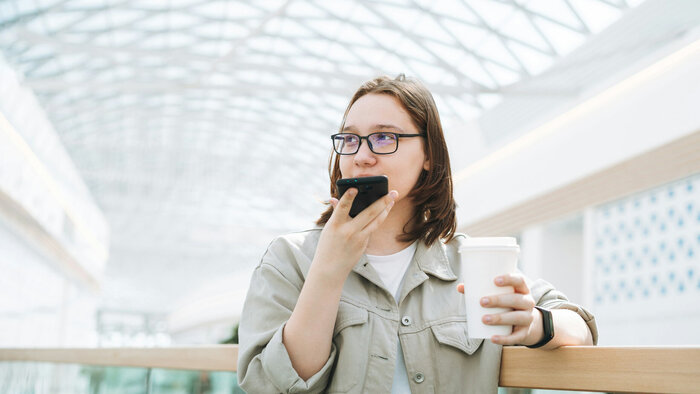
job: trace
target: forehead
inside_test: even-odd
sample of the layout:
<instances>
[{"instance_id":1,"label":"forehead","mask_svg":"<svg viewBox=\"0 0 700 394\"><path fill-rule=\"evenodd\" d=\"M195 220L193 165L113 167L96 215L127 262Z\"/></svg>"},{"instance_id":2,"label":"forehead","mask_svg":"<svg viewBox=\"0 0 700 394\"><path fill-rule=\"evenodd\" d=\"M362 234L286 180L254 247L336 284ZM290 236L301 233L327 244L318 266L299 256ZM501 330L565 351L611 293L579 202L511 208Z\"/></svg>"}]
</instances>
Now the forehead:
<instances>
[{"instance_id":1,"label":"forehead","mask_svg":"<svg viewBox=\"0 0 700 394\"><path fill-rule=\"evenodd\" d=\"M361 131L366 131L375 125L380 124L392 124L397 126L408 132L416 132L409 114L403 107L400 101L393 96L385 94L367 94L358 99L352 106L348 112L345 123L345 127L351 127Z\"/></svg>"}]
</instances>

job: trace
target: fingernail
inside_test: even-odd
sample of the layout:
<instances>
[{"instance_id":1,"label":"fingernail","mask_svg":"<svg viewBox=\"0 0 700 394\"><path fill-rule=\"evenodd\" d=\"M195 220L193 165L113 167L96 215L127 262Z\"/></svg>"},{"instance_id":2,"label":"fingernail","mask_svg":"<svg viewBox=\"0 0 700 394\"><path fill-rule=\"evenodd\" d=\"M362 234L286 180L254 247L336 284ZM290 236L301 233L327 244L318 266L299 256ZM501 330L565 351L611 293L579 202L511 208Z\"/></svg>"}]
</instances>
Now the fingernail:
<instances>
[{"instance_id":1,"label":"fingernail","mask_svg":"<svg viewBox=\"0 0 700 394\"><path fill-rule=\"evenodd\" d=\"M499 285L504 283L504 281L503 277L500 277L496 278L496 283L499 284Z\"/></svg>"},{"instance_id":2,"label":"fingernail","mask_svg":"<svg viewBox=\"0 0 700 394\"><path fill-rule=\"evenodd\" d=\"M481 304L484 305L488 305L489 303L489 299L485 297L481 299Z\"/></svg>"},{"instance_id":3,"label":"fingernail","mask_svg":"<svg viewBox=\"0 0 700 394\"><path fill-rule=\"evenodd\" d=\"M390 195L392 199L396 199L398 197L398 193L399 192L391 190Z\"/></svg>"},{"instance_id":4,"label":"fingernail","mask_svg":"<svg viewBox=\"0 0 700 394\"><path fill-rule=\"evenodd\" d=\"M489 323L493 320L492 319L491 316L487 315L485 316L484 317L484 322Z\"/></svg>"}]
</instances>

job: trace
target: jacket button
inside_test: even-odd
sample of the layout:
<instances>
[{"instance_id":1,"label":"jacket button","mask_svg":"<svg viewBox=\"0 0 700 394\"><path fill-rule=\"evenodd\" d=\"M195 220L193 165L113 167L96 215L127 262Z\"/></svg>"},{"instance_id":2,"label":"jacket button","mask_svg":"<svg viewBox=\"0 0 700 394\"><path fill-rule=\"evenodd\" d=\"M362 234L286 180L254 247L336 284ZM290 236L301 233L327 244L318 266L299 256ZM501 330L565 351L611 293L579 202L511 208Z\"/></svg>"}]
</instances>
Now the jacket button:
<instances>
[{"instance_id":1,"label":"jacket button","mask_svg":"<svg viewBox=\"0 0 700 394\"><path fill-rule=\"evenodd\" d=\"M417 383L422 383L425 379L423 374L419 372L414 375L414 381Z\"/></svg>"},{"instance_id":2,"label":"jacket button","mask_svg":"<svg viewBox=\"0 0 700 394\"><path fill-rule=\"evenodd\" d=\"M412 321L410 317L408 316L404 316L401 321L404 326L408 326L411 325Z\"/></svg>"}]
</instances>

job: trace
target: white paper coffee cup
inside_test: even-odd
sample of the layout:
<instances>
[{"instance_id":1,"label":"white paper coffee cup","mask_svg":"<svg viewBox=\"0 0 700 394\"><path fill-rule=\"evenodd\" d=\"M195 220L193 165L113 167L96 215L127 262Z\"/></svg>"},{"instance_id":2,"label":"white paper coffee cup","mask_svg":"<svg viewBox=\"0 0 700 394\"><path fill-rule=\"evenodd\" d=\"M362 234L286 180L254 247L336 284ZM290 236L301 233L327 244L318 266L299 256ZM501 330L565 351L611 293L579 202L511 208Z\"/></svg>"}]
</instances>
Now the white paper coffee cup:
<instances>
[{"instance_id":1,"label":"white paper coffee cup","mask_svg":"<svg viewBox=\"0 0 700 394\"><path fill-rule=\"evenodd\" d=\"M487 314L495 314L510 311L506 308L487 308L481 306L480 301L482 297L502 294L513 293L515 289L511 286L500 287L495 285L494 281L496 277L504 274L516 272L518 257L520 249L514 237L469 237L459 249L464 285L468 334L470 338L489 338L493 335L511 335L513 325L487 325L482 322L482 317Z\"/></svg>"}]
</instances>

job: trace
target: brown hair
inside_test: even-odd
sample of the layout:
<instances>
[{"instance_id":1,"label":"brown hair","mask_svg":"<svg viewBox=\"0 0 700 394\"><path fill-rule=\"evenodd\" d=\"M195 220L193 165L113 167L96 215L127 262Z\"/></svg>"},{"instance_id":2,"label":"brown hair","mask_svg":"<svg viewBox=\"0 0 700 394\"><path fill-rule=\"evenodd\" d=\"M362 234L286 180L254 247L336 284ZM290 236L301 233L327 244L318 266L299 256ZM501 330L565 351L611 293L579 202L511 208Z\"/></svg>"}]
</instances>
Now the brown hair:
<instances>
[{"instance_id":1,"label":"brown hair","mask_svg":"<svg viewBox=\"0 0 700 394\"><path fill-rule=\"evenodd\" d=\"M415 205L414 215L404 227L404 233L396 238L401 242L410 242L421 239L430 247L439 237L448 241L453 237L456 230L456 204L454 198L449 157L437 107L430 92L421 82L401 74L394 79L386 76L378 77L364 83L355 93L346 108L340 130L344 127L347 115L351 107L358 99L367 94L388 94L398 99L410 116L416 128L422 133L426 134L424 152L430 164L430 170L422 170L416 184L406 198L412 199ZM329 162L330 190L333 197L338 198L336 181L341 178L338 155L332 150ZM316 223L324 226L332 215L333 207L329 206Z\"/></svg>"}]
</instances>

